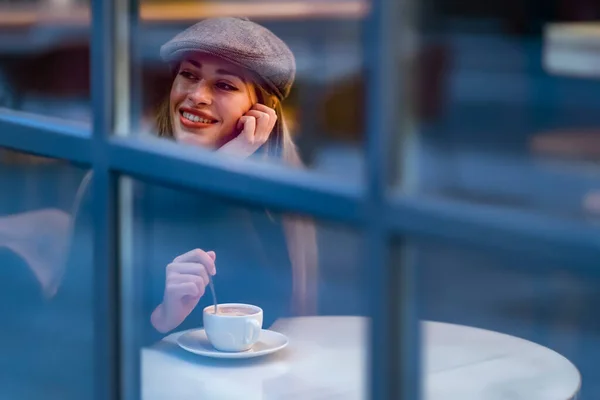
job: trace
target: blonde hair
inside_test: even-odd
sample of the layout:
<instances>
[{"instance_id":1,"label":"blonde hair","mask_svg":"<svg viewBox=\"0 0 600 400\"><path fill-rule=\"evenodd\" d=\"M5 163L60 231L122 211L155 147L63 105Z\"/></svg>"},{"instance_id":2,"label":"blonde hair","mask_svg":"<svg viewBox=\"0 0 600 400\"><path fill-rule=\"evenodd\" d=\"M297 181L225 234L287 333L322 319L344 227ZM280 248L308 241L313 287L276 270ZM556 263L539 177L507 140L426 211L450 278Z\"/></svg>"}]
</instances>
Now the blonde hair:
<instances>
[{"instance_id":1,"label":"blonde hair","mask_svg":"<svg viewBox=\"0 0 600 400\"><path fill-rule=\"evenodd\" d=\"M292 268L292 279L293 283L292 294L292 305L294 313L298 315L316 314L317 308L317 291L318 273L316 231L314 222L311 218L288 214L283 216L283 225L288 252ZM258 103L264 104L274 109L277 115L277 121L269 138L265 144L266 156L280 159L286 164L299 168L305 168L287 125L281 101L277 97L272 95L261 85L254 83L253 85ZM158 107L155 118L155 131L158 136L172 139L174 138L170 111L170 99L168 94Z\"/></svg>"}]
</instances>

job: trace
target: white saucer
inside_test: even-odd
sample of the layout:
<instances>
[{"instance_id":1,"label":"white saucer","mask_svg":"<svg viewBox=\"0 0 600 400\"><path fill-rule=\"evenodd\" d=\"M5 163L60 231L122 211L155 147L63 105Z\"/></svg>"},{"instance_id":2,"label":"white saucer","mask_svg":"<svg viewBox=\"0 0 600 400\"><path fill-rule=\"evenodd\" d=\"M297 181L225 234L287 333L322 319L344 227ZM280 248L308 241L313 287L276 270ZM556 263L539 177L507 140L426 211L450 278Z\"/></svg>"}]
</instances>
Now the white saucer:
<instances>
[{"instance_id":1,"label":"white saucer","mask_svg":"<svg viewBox=\"0 0 600 400\"><path fill-rule=\"evenodd\" d=\"M204 329L195 329L184 333L177 338L177 344L182 348L192 353L204 356L216 358L221 358L240 359L258 357L273 353L286 347L289 342L286 336L278 332L262 329L259 341L249 350L242 352L224 352L216 350L209 342Z\"/></svg>"}]
</instances>

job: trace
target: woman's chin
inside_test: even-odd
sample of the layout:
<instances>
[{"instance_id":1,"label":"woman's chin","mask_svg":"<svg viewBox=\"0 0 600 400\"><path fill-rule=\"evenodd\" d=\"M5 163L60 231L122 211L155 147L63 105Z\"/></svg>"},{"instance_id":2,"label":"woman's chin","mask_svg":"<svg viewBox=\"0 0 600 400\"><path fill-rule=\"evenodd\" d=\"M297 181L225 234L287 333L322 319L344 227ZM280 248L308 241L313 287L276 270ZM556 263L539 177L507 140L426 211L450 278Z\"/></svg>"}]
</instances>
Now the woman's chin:
<instances>
[{"instance_id":1,"label":"woman's chin","mask_svg":"<svg viewBox=\"0 0 600 400\"><path fill-rule=\"evenodd\" d=\"M178 132L175 136L176 141L183 144L196 146L206 148L211 148L215 146L209 139L208 135L200 133Z\"/></svg>"}]
</instances>

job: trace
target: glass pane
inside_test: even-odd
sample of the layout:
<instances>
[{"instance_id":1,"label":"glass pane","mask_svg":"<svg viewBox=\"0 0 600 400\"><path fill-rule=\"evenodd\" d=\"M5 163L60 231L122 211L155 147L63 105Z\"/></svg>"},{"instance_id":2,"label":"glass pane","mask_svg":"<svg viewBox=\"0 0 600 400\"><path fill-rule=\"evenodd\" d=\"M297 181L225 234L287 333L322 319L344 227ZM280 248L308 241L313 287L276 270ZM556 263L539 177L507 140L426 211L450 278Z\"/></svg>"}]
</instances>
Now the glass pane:
<instances>
[{"instance_id":1,"label":"glass pane","mask_svg":"<svg viewBox=\"0 0 600 400\"><path fill-rule=\"evenodd\" d=\"M131 303L123 305L139 304L125 320L134 321L142 351L142 398L329 398L362 399L366 388L366 345L367 289L361 276L361 242L358 232L344 226L298 218L272 210L245 206L205 194L194 194L127 179L134 209L130 216L130 242L125 251L131 255L129 262L123 265L129 284L124 290ZM244 340L253 338L252 326L228 326L227 319L244 322L241 316L214 316L213 299L205 270L211 271L214 265L217 274L212 276L219 312L234 312L224 304L243 303L263 309L261 337L248 352L234 352L245 347ZM247 357L259 355L261 351L274 353L255 360L214 358L230 356ZM237 313L253 312L254 307L239 306ZM218 351L206 340L205 328L213 343L226 351ZM178 347L177 338L186 346L198 355ZM276 351L287 339L289 343L285 349ZM133 299L131 293L139 293L139 299Z\"/></svg>"},{"instance_id":2,"label":"glass pane","mask_svg":"<svg viewBox=\"0 0 600 400\"><path fill-rule=\"evenodd\" d=\"M55 117L84 122L90 121L89 66L89 0L11 0L0 2L0 106Z\"/></svg>"},{"instance_id":3,"label":"glass pane","mask_svg":"<svg viewBox=\"0 0 600 400\"><path fill-rule=\"evenodd\" d=\"M0 220L0 300L2 315L0 334L0 384L3 399L87 399L93 397L92 262L92 232L89 187L89 176L85 170L58 160L44 158L0 148Z\"/></svg>"},{"instance_id":4,"label":"glass pane","mask_svg":"<svg viewBox=\"0 0 600 400\"><path fill-rule=\"evenodd\" d=\"M600 395L600 373L596 367L600 351L600 345L597 339L597 320L598 275L592 272L584 273L575 269L573 265L548 262L547 258L527 257L493 249L482 250L466 246L435 241L409 239L404 242L405 247L396 246L402 260L396 258L396 265L411 266L417 275L419 314L422 325L422 338L425 399L466 398L480 399L509 397L518 398L595 399ZM581 398L575 396L581 385Z\"/></svg>"},{"instance_id":5,"label":"glass pane","mask_svg":"<svg viewBox=\"0 0 600 400\"><path fill-rule=\"evenodd\" d=\"M219 149L224 152L244 145L246 139L237 123L243 116L252 117L251 109L256 102L275 109L278 116L277 121L268 116L264 127L248 128L247 135L256 135L258 143L236 154L245 157L251 154L260 154L268 148L289 164L297 165L292 143L296 144L300 159L313 170L334 177L342 176L350 183L358 183L362 180L363 140L365 128L364 95L364 66L362 62L362 25L368 7L365 2L352 0L308 2L260 2L256 1L170 2L150 0L140 2L141 23L134 35L139 49L132 58L132 96L134 104L139 105L143 132L158 132L211 149ZM266 53L261 59L265 64L247 64L243 57L225 52L215 59L202 54L203 45L216 46L224 51L229 37L219 28L207 35L197 35L198 49L181 57L174 55L171 63L161 60L160 47L200 20L230 16L245 16L274 33L292 51L295 61L295 78L292 85L283 84L292 78L293 66L281 56L287 50L277 50L277 56ZM256 33L260 28L254 26L255 33L241 35L234 46L248 46L246 52L259 47L254 43L269 40L266 32ZM250 86L232 77L221 77L215 74L218 65L246 78ZM202 116L213 122L207 126L192 122ZM218 79L231 83L236 90L233 95ZM206 64L204 71L194 67L189 60ZM234 30L242 26L251 22L232 23ZM209 79L200 84L201 71ZM290 89L289 95L276 95ZM185 77L177 74L184 69ZM184 110L194 115L183 115ZM275 94L276 102L269 98Z\"/></svg>"},{"instance_id":6,"label":"glass pane","mask_svg":"<svg viewBox=\"0 0 600 400\"><path fill-rule=\"evenodd\" d=\"M599 102L600 79L584 75L574 76L565 68L553 67L555 55L566 65L588 63L577 55L580 39L568 36L569 31L555 30L556 24L587 21L596 26L600 18L600 3L582 0L573 2L516 2L511 6L466 1L458 2L430 1L428 7L422 7L420 35L423 39L414 61L417 67L414 81L419 83L412 101L423 107L415 117L413 133L418 138L416 147L404 148L404 159L416 160L412 170L405 170L416 182L416 193L427 196L529 210L574 219L597 218L600 214L599 200L600 194L600 125ZM588 43L600 43L598 29L582 30Z\"/></svg>"}]
</instances>

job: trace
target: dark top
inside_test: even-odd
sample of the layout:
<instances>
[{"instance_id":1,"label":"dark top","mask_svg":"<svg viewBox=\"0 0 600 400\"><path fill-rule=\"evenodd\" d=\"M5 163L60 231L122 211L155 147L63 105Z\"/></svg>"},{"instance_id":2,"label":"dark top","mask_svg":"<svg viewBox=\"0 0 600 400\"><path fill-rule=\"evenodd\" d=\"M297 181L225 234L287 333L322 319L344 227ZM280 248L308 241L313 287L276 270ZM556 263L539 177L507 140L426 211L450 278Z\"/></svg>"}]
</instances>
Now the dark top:
<instances>
[{"instance_id":1,"label":"dark top","mask_svg":"<svg viewBox=\"0 0 600 400\"><path fill-rule=\"evenodd\" d=\"M292 288L291 279L291 267L280 216L258 209L249 209L206 194L193 195L158 187L141 186L136 189L136 224L144 228L135 230L145 235L142 240L146 245L141 258L137 260L146 272L146 309L145 314L149 315L162 300L164 291L166 266L177 256L195 248L215 251L217 272L214 283L219 303L235 302L256 304L264 310L264 326L268 327L278 318L289 315ZM176 330L182 330L202 326L202 308L213 303L209 288L194 311ZM147 329L148 334L143 341L148 343L161 337L152 329Z\"/></svg>"}]
</instances>

